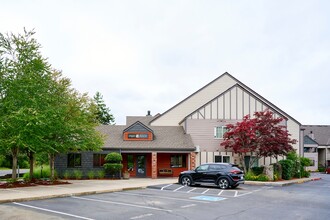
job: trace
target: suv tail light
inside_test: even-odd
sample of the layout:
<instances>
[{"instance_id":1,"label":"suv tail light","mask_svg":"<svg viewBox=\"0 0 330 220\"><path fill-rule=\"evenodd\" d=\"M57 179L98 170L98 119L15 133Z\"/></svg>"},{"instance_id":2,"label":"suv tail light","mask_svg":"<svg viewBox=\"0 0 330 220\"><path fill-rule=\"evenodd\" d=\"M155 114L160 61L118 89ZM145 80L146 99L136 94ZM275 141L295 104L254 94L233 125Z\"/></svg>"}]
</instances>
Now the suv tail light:
<instances>
[{"instance_id":1,"label":"suv tail light","mask_svg":"<svg viewBox=\"0 0 330 220\"><path fill-rule=\"evenodd\" d=\"M230 173L234 174L238 174L242 172L239 170L231 170Z\"/></svg>"}]
</instances>

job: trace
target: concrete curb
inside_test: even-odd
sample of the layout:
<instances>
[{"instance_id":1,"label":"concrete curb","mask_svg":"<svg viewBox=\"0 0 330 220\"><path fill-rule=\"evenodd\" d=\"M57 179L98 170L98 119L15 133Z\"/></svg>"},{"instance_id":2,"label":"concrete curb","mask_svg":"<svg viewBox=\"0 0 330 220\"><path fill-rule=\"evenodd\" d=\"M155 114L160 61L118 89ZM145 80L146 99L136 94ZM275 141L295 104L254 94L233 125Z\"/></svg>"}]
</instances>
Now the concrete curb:
<instances>
[{"instance_id":1,"label":"concrete curb","mask_svg":"<svg viewBox=\"0 0 330 220\"><path fill-rule=\"evenodd\" d=\"M267 186L274 186L279 187L288 186L294 184L299 184L311 181L315 181L323 179L320 177L316 177L318 178L306 178L291 180L283 181L273 182L269 182L251 181L245 181L245 184L250 185Z\"/></svg>"},{"instance_id":2,"label":"concrete curb","mask_svg":"<svg viewBox=\"0 0 330 220\"><path fill-rule=\"evenodd\" d=\"M19 202L24 202L38 200L48 199L57 198L61 198L75 196L80 196L97 194L108 193L124 191L135 190L147 188L144 186L140 187L129 187L117 189L101 190L97 190L81 192L73 193L66 193L54 195L39 196L22 198L12 199L0 200L0 204L6 203Z\"/></svg>"}]
</instances>

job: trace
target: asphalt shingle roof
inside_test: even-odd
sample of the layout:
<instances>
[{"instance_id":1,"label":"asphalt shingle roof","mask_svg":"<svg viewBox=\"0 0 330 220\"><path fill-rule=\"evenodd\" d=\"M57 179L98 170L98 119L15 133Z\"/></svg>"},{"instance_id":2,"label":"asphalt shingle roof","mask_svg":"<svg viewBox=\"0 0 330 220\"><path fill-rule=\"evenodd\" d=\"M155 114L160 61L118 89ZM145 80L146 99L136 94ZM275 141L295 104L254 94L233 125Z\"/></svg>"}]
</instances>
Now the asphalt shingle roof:
<instances>
[{"instance_id":1,"label":"asphalt shingle roof","mask_svg":"<svg viewBox=\"0 0 330 220\"><path fill-rule=\"evenodd\" d=\"M314 136L313 140L317 142L320 146L329 146L330 144L330 126L328 125L304 125L301 127L305 129L304 133L305 135Z\"/></svg>"},{"instance_id":2,"label":"asphalt shingle roof","mask_svg":"<svg viewBox=\"0 0 330 220\"><path fill-rule=\"evenodd\" d=\"M147 126L153 130L154 136L154 141L123 141L123 130L128 127L125 125L102 125L98 127L96 129L102 133L106 136L105 145L101 148L108 149L136 150L176 151L194 151L195 147L189 134L185 134L183 128L180 126Z\"/></svg>"},{"instance_id":3,"label":"asphalt shingle roof","mask_svg":"<svg viewBox=\"0 0 330 220\"><path fill-rule=\"evenodd\" d=\"M305 135L304 138L304 144L307 145L318 145L318 143L312 139L312 138L307 135Z\"/></svg>"}]
</instances>

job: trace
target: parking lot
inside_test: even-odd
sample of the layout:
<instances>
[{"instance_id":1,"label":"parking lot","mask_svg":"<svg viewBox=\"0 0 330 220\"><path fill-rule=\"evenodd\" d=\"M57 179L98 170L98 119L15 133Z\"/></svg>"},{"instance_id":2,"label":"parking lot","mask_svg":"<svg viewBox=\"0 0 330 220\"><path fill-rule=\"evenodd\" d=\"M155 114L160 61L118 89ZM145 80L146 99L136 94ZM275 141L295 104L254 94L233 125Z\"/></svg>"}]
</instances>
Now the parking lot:
<instances>
[{"instance_id":1,"label":"parking lot","mask_svg":"<svg viewBox=\"0 0 330 220\"><path fill-rule=\"evenodd\" d=\"M230 218L243 219L327 219L330 214L330 207L329 203L330 195L330 175L324 175L321 180L315 181L283 187L240 185L236 190L222 190L213 186L197 186L189 187L176 184L165 184L149 187L145 189L81 196L75 196L26 202L19 202L3 204L0 208L7 208L24 214L21 219L147 219L155 219L159 220L166 219L226 219Z\"/></svg>"}]
</instances>

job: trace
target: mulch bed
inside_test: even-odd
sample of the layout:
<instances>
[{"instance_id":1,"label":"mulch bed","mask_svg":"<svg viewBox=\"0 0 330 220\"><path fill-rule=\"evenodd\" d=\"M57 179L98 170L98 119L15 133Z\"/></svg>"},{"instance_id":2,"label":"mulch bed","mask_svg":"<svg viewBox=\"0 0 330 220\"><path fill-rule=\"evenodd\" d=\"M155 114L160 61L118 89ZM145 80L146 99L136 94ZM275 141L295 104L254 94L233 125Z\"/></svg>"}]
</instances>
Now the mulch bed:
<instances>
[{"instance_id":1,"label":"mulch bed","mask_svg":"<svg viewBox=\"0 0 330 220\"><path fill-rule=\"evenodd\" d=\"M29 187L41 185L46 186L58 185L67 184L72 184L66 181L61 181L57 180L53 181L47 180L34 180L29 182L22 181L10 182L6 182L0 183L0 188L12 188L25 187Z\"/></svg>"}]
</instances>

